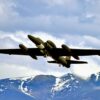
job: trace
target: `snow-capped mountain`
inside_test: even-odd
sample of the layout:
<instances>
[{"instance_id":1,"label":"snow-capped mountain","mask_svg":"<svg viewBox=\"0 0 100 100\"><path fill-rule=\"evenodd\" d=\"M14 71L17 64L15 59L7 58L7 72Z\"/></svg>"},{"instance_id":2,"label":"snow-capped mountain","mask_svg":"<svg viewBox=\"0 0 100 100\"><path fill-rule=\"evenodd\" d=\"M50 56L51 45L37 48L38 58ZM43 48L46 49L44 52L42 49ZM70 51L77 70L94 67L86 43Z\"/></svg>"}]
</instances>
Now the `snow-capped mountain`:
<instances>
[{"instance_id":1,"label":"snow-capped mountain","mask_svg":"<svg viewBox=\"0 0 100 100\"><path fill-rule=\"evenodd\" d=\"M86 81L72 75L73 74L68 74L61 77L56 77L48 75L40 75L33 77L18 78L14 79L4 79L0 80L0 100L100 100L100 73L97 75L91 75L90 79Z\"/></svg>"}]
</instances>

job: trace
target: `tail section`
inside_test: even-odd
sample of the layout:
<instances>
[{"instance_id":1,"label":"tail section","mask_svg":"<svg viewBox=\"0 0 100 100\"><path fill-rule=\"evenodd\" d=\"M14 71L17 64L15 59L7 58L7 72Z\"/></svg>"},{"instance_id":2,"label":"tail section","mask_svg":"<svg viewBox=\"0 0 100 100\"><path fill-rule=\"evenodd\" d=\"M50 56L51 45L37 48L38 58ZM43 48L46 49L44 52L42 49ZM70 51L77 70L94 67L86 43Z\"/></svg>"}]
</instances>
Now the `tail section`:
<instances>
[{"instance_id":1,"label":"tail section","mask_svg":"<svg viewBox=\"0 0 100 100\"><path fill-rule=\"evenodd\" d=\"M80 61L72 60L68 60L66 61L70 64L87 64L89 62L84 61ZM59 64L59 62L55 61L48 61L48 63L52 63Z\"/></svg>"},{"instance_id":2,"label":"tail section","mask_svg":"<svg viewBox=\"0 0 100 100\"><path fill-rule=\"evenodd\" d=\"M60 63L56 61L48 61L48 63L50 63L62 65L68 68L70 68L70 65L73 64L87 64L87 62L85 61L81 61L71 60L67 60L65 65L65 63Z\"/></svg>"}]
</instances>

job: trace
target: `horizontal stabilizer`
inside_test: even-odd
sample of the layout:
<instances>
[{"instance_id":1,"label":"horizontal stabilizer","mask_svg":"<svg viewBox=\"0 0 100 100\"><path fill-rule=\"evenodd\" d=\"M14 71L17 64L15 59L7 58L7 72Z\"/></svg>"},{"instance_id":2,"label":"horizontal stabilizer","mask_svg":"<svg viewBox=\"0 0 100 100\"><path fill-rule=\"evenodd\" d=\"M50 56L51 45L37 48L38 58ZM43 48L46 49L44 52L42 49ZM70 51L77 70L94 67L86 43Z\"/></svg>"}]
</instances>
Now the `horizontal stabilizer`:
<instances>
[{"instance_id":1,"label":"horizontal stabilizer","mask_svg":"<svg viewBox=\"0 0 100 100\"><path fill-rule=\"evenodd\" d=\"M87 62L86 61L82 61L70 60L71 61L67 61L71 64L86 64Z\"/></svg>"},{"instance_id":2,"label":"horizontal stabilizer","mask_svg":"<svg viewBox=\"0 0 100 100\"><path fill-rule=\"evenodd\" d=\"M67 59L68 63L73 64L87 64L87 62L85 61L80 61L72 60L68 60ZM48 63L52 63L59 64L57 61L48 61Z\"/></svg>"}]
</instances>

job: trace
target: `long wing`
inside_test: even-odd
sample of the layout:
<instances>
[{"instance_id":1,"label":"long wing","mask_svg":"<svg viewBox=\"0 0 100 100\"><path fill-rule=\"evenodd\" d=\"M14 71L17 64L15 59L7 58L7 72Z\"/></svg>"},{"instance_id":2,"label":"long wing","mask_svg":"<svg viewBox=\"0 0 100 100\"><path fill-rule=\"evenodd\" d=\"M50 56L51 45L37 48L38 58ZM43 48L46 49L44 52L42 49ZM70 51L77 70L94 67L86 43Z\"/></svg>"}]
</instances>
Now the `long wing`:
<instances>
[{"instance_id":1,"label":"long wing","mask_svg":"<svg viewBox=\"0 0 100 100\"><path fill-rule=\"evenodd\" d=\"M23 52L23 50L19 49L0 49L0 53L4 54L15 55L31 55L42 56L43 55L38 48L30 48L26 51L28 52Z\"/></svg>"},{"instance_id":2,"label":"long wing","mask_svg":"<svg viewBox=\"0 0 100 100\"><path fill-rule=\"evenodd\" d=\"M50 50L52 54L52 55L65 56L76 56L74 55L79 56L83 56L96 55L100 55L100 50L94 49L70 49L70 52L67 52L67 50L60 48L55 48Z\"/></svg>"},{"instance_id":3,"label":"long wing","mask_svg":"<svg viewBox=\"0 0 100 100\"><path fill-rule=\"evenodd\" d=\"M69 49L71 50L70 53L65 50L61 48L52 48L54 49L50 49L49 51L51 55L58 56L75 56L73 55L79 56L83 56L96 55L100 55L100 50L92 49ZM22 51L24 50L18 49L0 49L0 53L4 54L17 55L30 55L43 56L43 55L38 48L28 48L28 50L25 54L25 52Z\"/></svg>"},{"instance_id":4,"label":"long wing","mask_svg":"<svg viewBox=\"0 0 100 100\"><path fill-rule=\"evenodd\" d=\"M84 56L91 55L100 55L100 50L94 49L71 49L72 55Z\"/></svg>"}]
</instances>

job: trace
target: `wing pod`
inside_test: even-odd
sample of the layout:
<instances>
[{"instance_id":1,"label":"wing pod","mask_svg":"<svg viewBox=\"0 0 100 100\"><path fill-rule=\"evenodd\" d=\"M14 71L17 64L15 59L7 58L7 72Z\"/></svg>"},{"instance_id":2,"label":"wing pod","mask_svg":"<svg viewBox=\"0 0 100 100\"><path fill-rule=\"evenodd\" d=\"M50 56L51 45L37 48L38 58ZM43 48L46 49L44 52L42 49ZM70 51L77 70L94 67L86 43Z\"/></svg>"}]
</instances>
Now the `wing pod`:
<instances>
[{"instance_id":1,"label":"wing pod","mask_svg":"<svg viewBox=\"0 0 100 100\"><path fill-rule=\"evenodd\" d=\"M67 51L70 56L71 54L71 49L67 46L63 44L62 47L65 51L66 49L66 53ZM78 56L74 54L75 55L71 55L76 59L79 60L79 56Z\"/></svg>"},{"instance_id":2,"label":"wing pod","mask_svg":"<svg viewBox=\"0 0 100 100\"><path fill-rule=\"evenodd\" d=\"M24 53L30 54L28 55L30 56L34 59L38 59L37 58L35 55L28 53L28 48L22 44L19 45L20 48L23 52Z\"/></svg>"},{"instance_id":3,"label":"wing pod","mask_svg":"<svg viewBox=\"0 0 100 100\"><path fill-rule=\"evenodd\" d=\"M51 40L47 40L46 45L47 43L47 47L52 48L56 48L56 46Z\"/></svg>"},{"instance_id":4,"label":"wing pod","mask_svg":"<svg viewBox=\"0 0 100 100\"><path fill-rule=\"evenodd\" d=\"M40 45L44 43L40 38L37 38L31 35L28 35L28 38L34 43L36 44L34 45Z\"/></svg>"},{"instance_id":5,"label":"wing pod","mask_svg":"<svg viewBox=\"0 0 100 100\"><path fill-rule=\"evenodd\" d=\"M71 49L67 46L63 44L62 47L65 51L66 49L66 53L67 51L70 55L71 52Z\"/></svg>"},{"instance_id":6,"label":"wing pod","mask_svg":"<svg viewBox=\"0 0 100 100\"><path fill-rule=\"evenodd\" d=\"M28 48L22 44L19 44L19 47L25 54L28 50Z\"/></svg>"}]
</instances>

